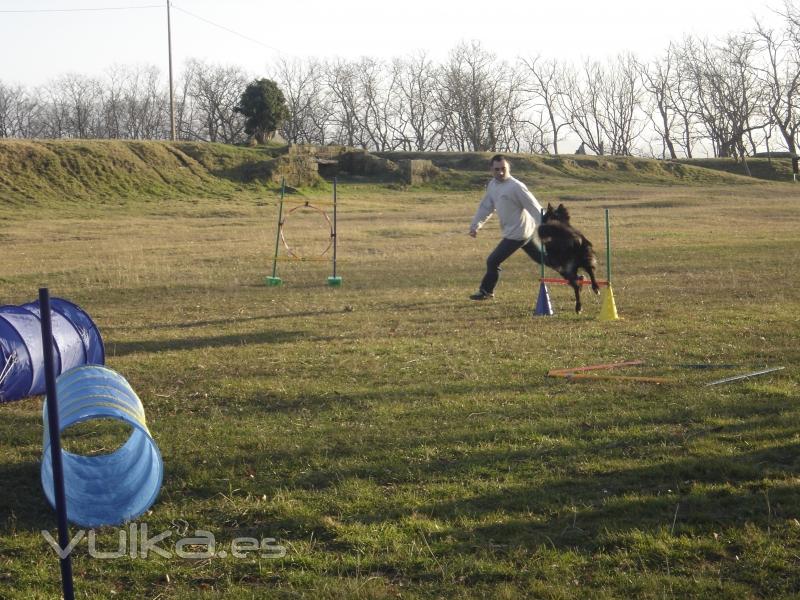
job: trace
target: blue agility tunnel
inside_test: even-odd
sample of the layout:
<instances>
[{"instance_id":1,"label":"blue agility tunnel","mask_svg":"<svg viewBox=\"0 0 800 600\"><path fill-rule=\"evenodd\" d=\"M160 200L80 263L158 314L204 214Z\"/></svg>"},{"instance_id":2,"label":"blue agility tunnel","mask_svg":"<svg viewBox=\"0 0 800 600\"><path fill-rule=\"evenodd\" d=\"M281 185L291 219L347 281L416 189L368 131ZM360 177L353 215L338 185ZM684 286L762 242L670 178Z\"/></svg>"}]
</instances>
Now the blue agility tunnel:
<instances>
[{"instance_id":1,"label":"blue agility tunnel","mask_svg":"<svg viewBox=\"0 0 800 600\"><path fill-rule=\"evenodd\" d=\"M0 306L0 403L45 393L45 381L39 303L38 301L18 306ZM88 314L75 304L59 298L51 298L51 313L55 369L57 375L74 367L82 365L104 363L104 348L100 332Z\"/></svg>"},{"instance_id":2,"label":"blue agility tunnel","mask_svg":"<svg viewBox=\"0 0 800 600\"><path fill-rule=\"evenodd\" d=\"M130 436L124 444L109 454L85 456L61 450L68 521L88 528L109 525L118 525L134 519L149 509L159 494L163 477L163 462L160 452L147 427L142 403L127 381L113 370L100 366L80 366L63 373L56 381L56 395L58 399L59 434L72 425L95 419L113 419L131 426ZM46 403L43 408L44 432L44 444L41 469L41 479L45 494L51 505L55 507L55 499L50 431Z\"/></svg>"}]
</instances>

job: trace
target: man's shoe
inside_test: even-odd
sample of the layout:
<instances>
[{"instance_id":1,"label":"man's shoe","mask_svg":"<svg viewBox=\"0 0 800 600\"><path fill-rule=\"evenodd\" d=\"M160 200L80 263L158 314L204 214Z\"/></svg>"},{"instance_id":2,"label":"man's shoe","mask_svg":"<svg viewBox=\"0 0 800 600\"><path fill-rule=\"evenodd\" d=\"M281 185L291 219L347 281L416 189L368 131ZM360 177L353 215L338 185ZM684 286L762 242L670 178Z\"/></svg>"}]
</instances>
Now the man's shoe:
<instances>
[{"instance_id":1,"label":"man's shoe","mask_svg":"<svg viewBox=\"0 0 800 600\"><path fill-rule=\"evenodd\" d=\"M493 293L485 292L484 290L480 290L476 293L471 295L470 298L472 300L477 300L475 301L491 299L495 296Z\"/></svg>"}]
</instances>

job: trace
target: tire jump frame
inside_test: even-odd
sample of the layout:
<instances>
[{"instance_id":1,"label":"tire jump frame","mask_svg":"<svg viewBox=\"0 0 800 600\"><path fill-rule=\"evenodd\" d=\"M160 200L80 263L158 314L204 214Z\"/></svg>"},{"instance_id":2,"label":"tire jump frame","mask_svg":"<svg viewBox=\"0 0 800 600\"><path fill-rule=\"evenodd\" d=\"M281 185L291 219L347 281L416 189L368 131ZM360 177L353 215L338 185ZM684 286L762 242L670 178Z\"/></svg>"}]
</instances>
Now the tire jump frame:
<instances>
[{"instance_id":1,"label":"tire jump frame","mask_svg":"<svg viewBox=\"0 0 800 600\"><path fill-rule=\"evenodd\" d=\"M598 280L598 284L603 290L602 304L598 320L618 320L619 318L616 307L611 282L611 248L610 231L609 210L604 208L606 252L606 280ZM547 284L569 285L565 279L545 277L544 259L541 266L539 293L534 311L534 316L550 316L554 315ZM577 282L581 285L591 285L591 281L584 279ZM544 258L544 248L542 244L542 253Z\"/></svg>"},{"instance_id":2,"label":"tire jump frame","mask_svg":"<svg viewBox=\"0 0 800 600\"><path fill-rule=\"evenodd\" d=\"M277 260L304 261L332 261L332 275L327 278L327 284L332 287L341 287L343 278L337 274L337 178L333 180L333 208L332 221L323 209L307 201L292 208L284 215L285 179L282 180L279 207L277 231L271 276L265 277L266 286L278 286L282 284L282 279L277 276ZM330 239L328 244L318 256L303 256L298 254L289 246L284 235L284 229L287 218L299 209L307 209L314 210L320 213L327 223L330 229ZM279 257L279 249L282 241L288 256ZM331 260L325 256L332 248L332 255Z\"/></svg>"}]
</instances>

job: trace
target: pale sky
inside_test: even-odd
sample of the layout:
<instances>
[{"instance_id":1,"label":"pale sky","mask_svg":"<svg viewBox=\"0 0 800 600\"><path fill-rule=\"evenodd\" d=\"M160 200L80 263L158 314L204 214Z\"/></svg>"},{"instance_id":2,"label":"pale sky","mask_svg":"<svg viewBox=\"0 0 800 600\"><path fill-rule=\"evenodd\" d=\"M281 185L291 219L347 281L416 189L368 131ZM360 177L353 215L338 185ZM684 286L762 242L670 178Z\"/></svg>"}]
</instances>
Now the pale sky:
<instances>
[{"instance_id":1,"label":"pale sky","mask_svg":"<svg viewBox=\"0 0 800 600\"><path fill-rule=\"evenodd\" d=\"M237 65L253 76L266 76L266 67L279 57L354 58L365 56L384 58L402 57L423 49L437 62L445 59L449 50L462 41L478 40L483 48L507 60L540 55L579 62L585 58L602 59L630 50L642 60L660 54L671 41L678 41L686 34L714 38L752 28L754 16L767 23L779 24L773 11L783 6L783 0L506 0L493 2L466 0L401 0L394 2L355 0L174 0L171 11L173 64L177 77L187 59L195 58L219 65ZM0 83L36 86L65 73L101 75L112 65L156 65L166 77L168 61L166 0L0 0Z\"/></svg>"}]
</instances>

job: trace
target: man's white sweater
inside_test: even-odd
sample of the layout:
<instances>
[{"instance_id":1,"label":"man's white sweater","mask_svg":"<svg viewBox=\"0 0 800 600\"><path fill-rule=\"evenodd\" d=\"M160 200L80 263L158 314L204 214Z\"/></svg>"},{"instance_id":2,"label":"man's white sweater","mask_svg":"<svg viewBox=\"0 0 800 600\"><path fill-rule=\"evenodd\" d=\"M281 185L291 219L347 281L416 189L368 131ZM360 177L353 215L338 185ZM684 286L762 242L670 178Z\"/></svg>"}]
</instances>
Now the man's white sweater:
<instances>
[{"instance_id":1,"label":"man's white sweater","mask_svg":"<svg viewBox=\"0 0 800 600\"><path fill-rule=\"evenodd\" d=\"M514 240L528 240L534 235L535 229L541 222L541 206L523 183L510 176L504 182L493 179L488 183L485 194L480 203L471 225L471 230L479 230L495 211L497 213L502 231L502 237Z\"/></svg>"}]
</instances>

